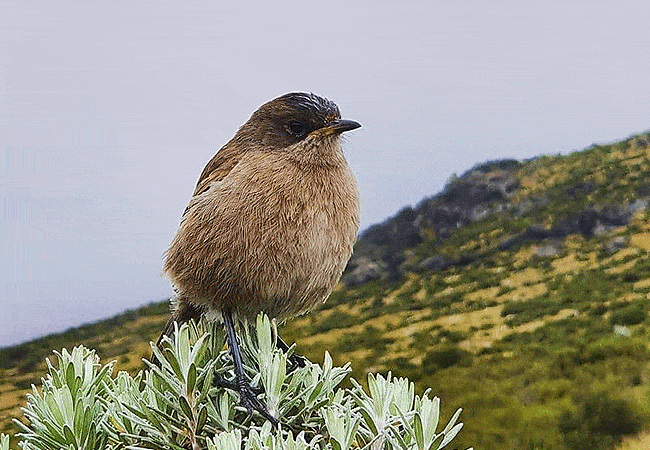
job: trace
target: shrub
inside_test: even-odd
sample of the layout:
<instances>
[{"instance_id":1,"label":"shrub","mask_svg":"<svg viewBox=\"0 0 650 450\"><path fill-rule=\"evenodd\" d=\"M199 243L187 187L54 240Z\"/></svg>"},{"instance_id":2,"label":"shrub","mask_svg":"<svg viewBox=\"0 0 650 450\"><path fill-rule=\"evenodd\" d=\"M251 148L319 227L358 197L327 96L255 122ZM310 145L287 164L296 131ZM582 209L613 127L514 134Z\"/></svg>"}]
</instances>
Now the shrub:
<instances>
[{"instance_id":1,"label":"shrub","mask_svg":"<svg viewBox=\"0 0 650 450\"><path fill-rule=\"evenodd\" d=\"M547 295L542 295L528 300L520 301L509 301L505 304L501 314L502 318L511 315L515 315L505 322L510 326L515 326L549 315L555 314L560 310L560 306L555 299Z\"/></svg>"},{"instance_id":2,"label":"shrub","mask_svg":"<svg viewBox=\"0 0 650 450\"><path fill-rule=\"evenodd\" d=\"M439 339L442 340L453 343L457 343L463 341L468 337L467 333L462 332L454 330L442 329L438 334Z\"/></svg>"},{"instance_id":3,"label":"shrub","mask_svg":"<svg viewBox=\"0 0 650 450\"><path fill-rule=\"evenodd\" d=\"M611 398L605 393L595 395L590 395L580 401L575 411L565 411L560 418L559 429L567 448L573 450L593 450L610 449L620 442L623 436L635 434L640 431L642 422L639 414L624 400Z\"/></svg>"},{"instance_id":4,"label":"shrub","mask_svg":"<svg viewBox=\"0 0 650 450\"><path fill-rule=\"evenodd\" d=\"M427 353L422 362L423 370L426 373L430 373L437 370L453 366L460 363L462 361L467 361L471 355L470 353L456 346L447 346L434 350Z\"/></svg>"},{"instance_id":5,"label":"shrub","mask_svg":"<svg viewBox=\"0 0 650 450\"><path fill-rule=\"evenodd\" d=\"M322 317L320 321L314 326L314 331L317 333L323 333L328 331L332 329L343 328L348 327L357 323L357 319L353 316L343 311L337 310L333 310L329 315Z\"/></svg>"},{"instance_id":6,"label":"shrub","mask_svg":"<svg viewBox=\"0 0 650 450\"><path fill-rule=\"evenodd\" d=\"M254 390L258 390L269 411L281 422L277 430L258 413L251 415L238 405L236 394L212 381L218 378L233 380L233 369L220 326L201 321L180 327L172 338L165 338L162 351L152 346L160 365L147 362L149 368L133 377L124 371L113 375L114 362L102 365L94 351L83 347L55 352L57 363L48 362L48 375L42 379L42 389L34 387L23 410L28 423L15 422L23 432L19 434L21 448L33 450L57 450L65 448L138 449L277 450L345 450L353 448L372 448L412 450L435 450L445 447L462 428L459 409L443 429L438 432L439 398L430 398L428 389L422 396L415 395L413 383L403 378L369 374L367 392L352 378L350 390L338 387L350 371L349 365L334 367L328 353L322 366L309 363L304 367L288 371L288 355L275 347L275 327L267 317L259 316L255 327L242 327L243 362ZM0 450L10 450L7 435L0 435Z\"/></svg>"},{"instance_id":7,"label":"shrub","mask_svg":"<svg viewBox=\"0 0 650 450\"><path fill-rule=\"evenodd\" d=\"M588 344L583 350L581 354L582 361L590 363L593 363L619 357L625 357L634 360L642 360L646 358L648 354L648 350L645 344L635 340L617 336L611 336L602 338Z\"/></svg>"},{"instance_id":8,"label":"shrub","mask_svg":"<svg viewBox=\"0 0 650 450\"><path fill-rule=\"evenodd\" d=\"M605 313L606 313L608 309L607 306L601 303L602 304L596 304L590 311L589 309L589 314L593 316L601 316Z\"/></svg>"},{"instance_id":9,"label":"shrub","mask_svg":"<svg viewBox=\"0 0 650 450\"><path fill-rule=\"evenodd\" d=\"M644 321L647 316L647 312L634 305L630 305L613 312L612 313L610 318L610 322L614 325L635 325L640 323Z\"/></svg>"},{"instance_id":10,"label":"shrub","mask_svg":"<svg viewBox=\"0 0 650 450\"><path fill-rule=\"evenodd\" d=\"M343 352L348 352L360 349L371 349L375 353L380 353L384 351L386 347L391 341L389 338L384 337L382 333L376 328L371 325L366 325L361 332L345 332L336 342L336 350Z\"/></svg>"}]
</instances>

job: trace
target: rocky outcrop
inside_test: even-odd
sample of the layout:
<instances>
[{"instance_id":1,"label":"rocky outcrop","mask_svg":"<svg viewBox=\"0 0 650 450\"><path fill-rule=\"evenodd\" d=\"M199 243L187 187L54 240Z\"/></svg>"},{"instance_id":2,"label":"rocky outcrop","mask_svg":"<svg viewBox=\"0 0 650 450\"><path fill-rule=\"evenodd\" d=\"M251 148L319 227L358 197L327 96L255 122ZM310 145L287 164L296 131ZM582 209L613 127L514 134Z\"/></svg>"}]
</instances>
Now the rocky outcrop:
<instances>
[{"instance_id":1,"label":"rocky outcrop","mask_svg":"<svg viewBox=\"0 0 650 450\"><path fill-rule=\"evenodd\" d=\"M451 179L440 194L423 200L415 208L407 207L382 223L370 227L362 233L356 246L354 254L342 278L343 282L349 287L377 278L392 279L402 277L407 251L422 243L426 237L434 236L442 242L457 228L507 210L510 206L510 200L519 187L519 182L513 175L520 163L514 159L486 163L478 166L459 177ZM434 255L420 262L419 268L427 270L439 270L459 262L445 259Z\"/></svg>"},{"instance_id":2,"label":"rocky outcrop","mask_svg":"<svg viewBox=\"0 0 650 450\"><path fill-rule=\"evenodd\" d=\"M349 287L377 279L399 279L407 271L441 271L453 266L469 264L486 255L480 252L451 257L437 251L458 228L497 215L503 216L507 221L525 218L533 224L497 243L489 251L507 251L523 244L538 243L533 254L540 257L554 257L563 251L562 241L569 235L580 235L586 238L605 235L615 228L629 224L634 213L648 208L650 201L650 184L638 187L636 200L623 204L592 206L573 212L559 207L558 219L550 226L534 222L541 220L548 221L547 209L565 200L577 205L588 204L588 199L605 189L593 181L576 181L553 187L554 191L539 191L522 198L520 191L519 169L522 164L515 160L491 161L475 167L459 177L453 177L439 194L425 199L414 207L406 207L384 222L370 227L360 235L352 258L341 280ZM612 252L628 244L617 239L604 244L603 251ZM420 244L426 241L426 256Z\"/></svg>"},{"instance_id":3,"label":"rocky outcrop","mask_svg":"<svg viewBox=\"0 0 650 450\"><path fill-rule=\"evenodd\" d=\"M629 205L604 208L599 211L589 208L574 214L550 228L544 228L540 226L531 226L522 233L506 240L497 245L498 250L507 250L526 242L536 242L549 239L556 240L561 240L570 235L581 235L586 238L604 234L616 227L627 225L635 212L642 208L646 208L648 204L647 200L640 200Z\"/></svg>"},{"instance_id":4,"label":"rocky outcrop","mask_svg":"<svg viewBox=\"0 0 650 450\"><path fill-rule=\"evenodd\" d=\"M384 269L376 262L367 257L361 257L351 260L346 269L345 278L345 284L348 286L355 286L381 277Z\"/></svg>"}]
</instances>

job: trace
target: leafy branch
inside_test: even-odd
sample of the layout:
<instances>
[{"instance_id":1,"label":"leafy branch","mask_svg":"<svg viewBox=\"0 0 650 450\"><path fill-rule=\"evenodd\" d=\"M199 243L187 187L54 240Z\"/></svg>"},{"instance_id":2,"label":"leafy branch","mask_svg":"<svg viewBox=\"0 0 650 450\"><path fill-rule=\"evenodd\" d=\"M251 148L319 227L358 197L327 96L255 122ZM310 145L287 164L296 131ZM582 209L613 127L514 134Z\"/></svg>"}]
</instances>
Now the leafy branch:
<instances>
[{"instance_id":1,"label":"leafy branch","mask_svg":"<svg viewBox=\"0 0 650 450\"><path fill-rule=\"evenodd\" d=\"M261 314L254 325L244 325L242 346L244 367L261 399L281 424L276 431L258 414L251 415L238 404L237 393L223 387L234 381L234 373L221 326L204 320L181 326L171 338L165 338L162 350L152 345L158 365L145 360L148 368L133 376L123 371L113 374L114 362L102 365L94 351L81 346L55 353L56 365L47 360L48 371L39 388L33 386L23 410L28 425L18 421L20 444L24 450L95 449L193 449L260 450L264 449L375 450L437 450L446 446L462 428L459 409L446 426L437 433L440 402L437 397L430 398L428 389L422 396L415 395L413 383L406 379L372 374L368 376L369 393L354 379L350 390L338 387L350 372L349 364L336 368L327 352L322 365L312 364L291 370L288 355L277 349L275 323ZM9 450L9 436L0 435L0 450Z\"/></svg>"}]
</instances>

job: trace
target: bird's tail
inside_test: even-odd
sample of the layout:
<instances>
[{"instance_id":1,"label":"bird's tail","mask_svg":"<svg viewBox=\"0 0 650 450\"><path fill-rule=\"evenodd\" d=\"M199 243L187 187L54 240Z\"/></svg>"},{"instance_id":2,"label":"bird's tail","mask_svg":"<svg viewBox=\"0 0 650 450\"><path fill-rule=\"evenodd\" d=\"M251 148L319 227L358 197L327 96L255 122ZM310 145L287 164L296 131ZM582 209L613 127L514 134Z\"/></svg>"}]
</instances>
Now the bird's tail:
<instances>
[{"instance_id":1,"label":"bird's tail","mask_svg":"<svg viewBox=\"0 0 650 450\"><path fill-rule=\"evenodd\" d=\"M172 336L175 329L174 323L178 323L179 326L193 319L198 320L203 314L203 310L192 303L188 301L180 301L180 299L176 299L174 308L170 317L164 327L156 344L158 348L162 350L162 341L164 336ZM152 362L156 359L152 356Z\"/></svg>"}]
</instances>

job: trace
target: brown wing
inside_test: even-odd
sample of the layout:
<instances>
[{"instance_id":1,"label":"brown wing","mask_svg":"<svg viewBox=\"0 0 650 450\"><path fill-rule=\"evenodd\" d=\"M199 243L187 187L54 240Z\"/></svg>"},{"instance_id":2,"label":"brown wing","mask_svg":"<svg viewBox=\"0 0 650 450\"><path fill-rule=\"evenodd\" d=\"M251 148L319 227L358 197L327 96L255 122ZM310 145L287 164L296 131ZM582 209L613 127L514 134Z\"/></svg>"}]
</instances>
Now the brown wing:
<instances>
[{"instance_id":1,"label":"brown wing","mask_svg":"<svg viewBox=\"0 0 650 450\"><path fill-rule=\"evenodd\" d=\"M193 197L201 194L207 190L211 184L222 180L240 160L243 151L235 146L226 145L216 153L214 157L207 163L200 176L193 194Z\"/></svg>"},{"instance_id":2,"label":"brown wing","mask_svg":"<svg viewBox=\"0 0 650 450\"><path fill-rule=\"evenodd\" d=\"M219 181L226 177L231 170L235 167L241 158L242 151L233 146L226 144L215 155L207 164L201 173L193 194L193 198L203 193L208 190L211 184ZM197 320L203 315L203 309L195 305L190 301L184 297L176 298L176 307L165 326L157 343L158 348L162 349L162 340L165 335L172 336L174 329L174 323L176 322L180 325L193 319ZM193 203L190 199L190 203L182 215L185 216ZM160 362L153 355L151 361L160 366ZM166 272L168 259L165 263L165 270Z\"/></svg>"},{"instance_id":3,"label":"brown wing","mask_svg":"<svg viewBox=\"0 0 650 450\"><path fill-rule=\"evenodd\" d=\"M221 148L205 166L198 180L192 198L197 196L208 190L211 184L219 181L226 177L230 171L234 168L241 158L242 151L234 146L230 146L227 144ZM192 200L183 212L183 217L186 215L192 204Z\"/></svg>"}]
</instances>

